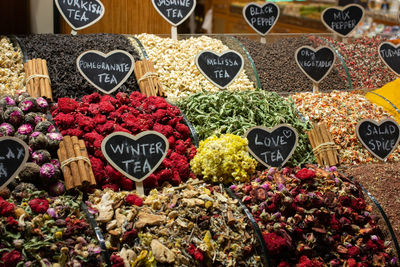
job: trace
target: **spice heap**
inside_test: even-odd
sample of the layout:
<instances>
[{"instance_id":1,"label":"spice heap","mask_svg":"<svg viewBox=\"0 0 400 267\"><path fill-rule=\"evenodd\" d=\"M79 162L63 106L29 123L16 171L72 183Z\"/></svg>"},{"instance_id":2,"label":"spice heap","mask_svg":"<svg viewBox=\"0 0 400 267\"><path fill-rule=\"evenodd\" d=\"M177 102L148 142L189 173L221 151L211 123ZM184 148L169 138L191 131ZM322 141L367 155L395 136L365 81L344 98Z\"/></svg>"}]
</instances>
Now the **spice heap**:
<instances>
[{"instance_id":1,"label":"spice heap","mask_svg":"<svg viewBox=\"0 0 400 267\"><path fill-rule=\"evenodd\" d=\"M379 121L385 118L391 117L391 115L378 106L368 101L365 97L354 92L353 93L334 91L330 93L300 93L291 96L301 113L307 116L311 121L318 122L325 122L329 130L333 137L334 141L340 148L339 152L340 162L347 165L352 165L371 162L379 161L371 155L362 145L359 141L356 135L356 126L358 122L364 119L371 119ZM400 147L388 157L387 161L400 161Z\"/></svg>"},{"instance_id":2,"label":"spice heap","mask_svg":"<svg viewBox=\"0 0 400 267\"><path fill-rule=\"evenodd\" d=\"M111 166L105 159L101 150L101 144L104 138L111 133L121 131L135 135L148 130L153 130L159 132L167 137L169 142L169 149L166 157L157 170L144 181L145 187L152 188L160 186L165 180L175 185L187 180L192 174L189 168L189 161L194 157L196 150L192 144L189 129L183 122L183 116L178 108L169 104L162 97L147 97L136 91L130 95L120 92L114 97L108 95L102 96L97 93L84 96L81 103L69 98L59 98L57 107L52 113L56 124L63 135L75 136L85 141L86 146L97 183L104 188L111 188L116 191L120 189L127 190L132 190L134 185L133 181L125 177Z\"/></svg>"},{"instance_id":3,"label":"spice heap","mask_svg":"<svg viewBox=\"0 0 400 267\"><path fill-rule=\"evenodd\" d=\"M195 174L208 182L228 184L234 181L239 182L247 182L256 169L257 161L251 158L247 150L248 140L236 135L230 134L226 134L219 137L214 135L201 142L197 153L190 163L192 169Z\"/></svg>"},{"instance_id":4,"label":"spice heap","mask_svg":"<svg viewBox=\"0 0 400 267\"><path fill-rule=\"evenodd\" d=\"M47 101L43 98L34 98L25 93L12 96L5 96L0 99L0 136L13 136L18 138L27 143L29 147L30 155L28 162L25 167L18 175L19 179L24 182L30 182L49 190L55 195L62 194L64 190L63 184L58 181L60 177L60 167L56 152L59 144L62 139L61 134L56 132L55 126L46 118L49 107Z\"/></svg>"},{"instance_id":5,"label":"spice heap","mask_svg":"<svg viewBox=\"0 0 400 267\"><path fill-rule=\"evenodd\" d=\"M381 87L387 83L396 79L396 75L383 63L378 54L378 48L381 43L385 41L382 37L379 36L375 37L365 37L349 40L349 43L345 43L329 38L314 37L316 42L322 45L326 45L327 42L337 50L342 56L346 64L354 88L364 89L365 88L377 88ZM337 67L340 71L343 79L347 79L347 75L342 65L337 63Z\"/></svg>"},{"instance_id":6,"label":"spice heap","mask_svg":"<svg viewBox=\"0 0 400 267\"><path fill-rule=\"evenodd\" d=\"M150 58L150 60L154 62L156 71L157 71L162 85L168 98L174 99L186 96L193 93L200 92L204 90L214 92L221 90L208 81L201 73L195 65L195 58L198 53L204 50L211 50L219 53L229 49L219 40L204 36L176 41L169 38L162 38L155 35L146 34L142 34L137 36L144 46ZM253 84L249 79L244 70L237 78L227 89L228 91L249 90L254 88ZM135 40L131 39L131 42L136 42Z\"/></svg>"},{"instance_id":7,"label":"spice heap","mask_svg":"<svg viewBox=\"0 0 400 267\"><path fill-rule=\"evenodd\" d=\"M295 60L295 53L299 47L306 45L314 47L313 42L306 37L301 37L293 37L280 39L271 43L263 44L258 41L243 37L237 37L243 44L249 52L255 63L261 83L262 89L276 92L286 94L293 92L312 91L312 83L299 68ZM323 91L348 88L347 79L340 76L337 69L335 67L331 72L319 85L319 89Z\"/></svg>"},{"instance_id":8,"label":"spice heap","mask_svg":"<svg viewBox=\"0 0 400 267\"><path fill-rule=\"evenodd\" d=\"M52 100L52 93L50 83L50 79L48 71L47 64L46 60L42 59L35 59L27 61L24 65L26 76L26 91L33 97L45 97L50 100Z\"/></svg>"},{"instance_id":9,"label":"spice heap","mask_svg":"<svg viewBox=\"0 0 400 267\"><path fill-rule=\"evenodd\" d=\"M11 192L3 191L0 198L0 244L1 249L0 256L0 266L98 266L101 261L100 248L79 206L82 201L82 197L65 196L49 197L45 191L40 191L32 184L21 183Z\"/></svg>"},{"instance_id":10,"label":"spice heap","mask_svg":"<svg viewBox=\"0 0 400 267\"><path fill-rule=\"evenodd\" d=\"M130 42L123 35L105 34L76 35L39 34L19 37L21 44L25 47L28 58L41 58L47 60L49 74L51 79L54 101L61 97L70 97L80 99L85 95L92 93L97 91L79 72L76 66L76 60L80 54L88 50L98 50L105 53L118 49L124 50L131 54L137 61L139 58L133 47L131 47ZM138 87L134 75L131 75L128 79L116 92L128 92L137 91Z\"/></svg>"},{"instance_id":11,"label":"spice heap","mask_svg":"<svg viewBox=\"0 0 400 267\"><path fill-rule=\"evenodd\" d=\"M143 200L134 194L127 192L114 193L110 190L97 191L88 198L92 205L91 209L95 214L100 227L105 230L106 244L108 249L117 252L110 258L114 266L167 266L263 266L260 257L256 255L257 243L254 233L236 200L231 199L219 186L211 187L197 180L190 180L187 184L178 188L170 187L164 187L161 191L153 190Z\"/></svg>"},{"instance_id":12,"label":"spice heap","mask_svg":"<svg viewBox=\"0 0 400 267\"><path fill-rule=\"evenodd\" d=\"M400 191L400 163L387 163L383 164L378 164L354 166L345 170L346 175L353 178L368 190L378 201L389 218L392 225L398 241L400 241L400 199L397 197Z\"/></svg>"},{"instance_id":13,"label":"spice heap","mask_svg":"<svg viewBox=\"0 0 400 267\"><path fill-rule=\"evenodd\" d=\"M18 90L24 90L24 81L25 77L23 65L23 57L22 53L19 48L15 49L10 41L7 37L2 36L0 39L0 95L10 94L14 94Z\"/></svg>"},{"instance_id":14,"label":"spice heap","mask_svg":"<svg viewBox=\"0 0 400 267\"><path fill-rule=\"evenodd\" d=\"M225 91L216 93L210 93L204 92L195 94L178 102L177 104L184 113L195 128L200 139L204 139L210 136L230 133L241 136L250 128L256 126L261 126L272 127L281 124L286 123L292 126L298 131L299 137L299 144L289 163L296 166L301 164L314 162L314 158L307 134L308 125L300 120L296 108L293 103L286 101L275 93L259 90L254 91L232 92Z\"/></svg>"},{"instance_id":15,"label":"spice heap","mask_svg":"<svg viewBox=\"0 0 400 267\"><path fill-rule=\"evenodd\" d=\"M325 170L310 166L302 169L297 168L293 169L286 168L281 171L273 169L258 174L252 183L230 187L237 194L251 211L263 232L263 236L270 256L274 266L389 266L397 265L397 259L392 256L392 249L389 241L384 240L376 217L371 214L372 207L366 204L361 190L348 179L338 174L335 168Z\"/></svg>"}]
</instances>

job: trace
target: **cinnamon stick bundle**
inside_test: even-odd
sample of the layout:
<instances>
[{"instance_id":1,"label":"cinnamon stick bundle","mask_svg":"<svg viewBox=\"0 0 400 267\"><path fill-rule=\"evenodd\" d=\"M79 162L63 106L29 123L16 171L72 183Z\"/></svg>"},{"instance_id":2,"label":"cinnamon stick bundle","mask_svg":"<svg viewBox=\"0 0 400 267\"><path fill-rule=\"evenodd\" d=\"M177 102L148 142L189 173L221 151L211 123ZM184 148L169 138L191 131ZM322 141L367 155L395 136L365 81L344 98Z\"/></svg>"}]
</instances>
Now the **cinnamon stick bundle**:
<instances>
[{"instance_id":1,"label":"cinnamon stick bundle","mask_svg":"<svg viewBox=\"0 0 400 267\"><path fill-rule=\"evenodd\" d=\"M136 61L134 70L136 78L138 82L141 93L147 96L166 96L165 92L162 87L159 81L157 73L152 62L148 60L144 59L141 61Z\"/></svg>"},{"instance_id":2,"label":"cinnamon stick bundle","mask_svg":"<svg viewBox=\"0 0 400 267\"><path fill-rule=\"evenodd\" d=\"M318 165L323 166L335 166L339 164L339 156L337 147L330 133L326 124L324 123L317 124L313 123L314 128L307 133L315 155Z\"/></svg>"},{"instance_id":3,"label":"cinnamon stick bundle","mask_svg":"<svg viewBox=\"0 0 400 267\"><path fill-rule=\"evenodd\" d=\"M26 76L26 89L29 94L33 97L45 97L49 100L53 101L52 93L47 65L46 60L42 59L34 59L27 61L24 65L25 72Z\"/></svg>"},{"instance_id":4,"label":"cinnamon stick bundle","mask_svg":"<svg viewBox=\"0 0 400 267\"><path fill-rule=\"evenodd\" d=\"M96 183L92 168L89 160L87 151L83 140L79 140L76 136L64 136L62 141L57 152L60 161L62 166L62 171L63 171L66 189L69 190L73 188L85 188L96 184Z\"/></svg>"}]
</instances>

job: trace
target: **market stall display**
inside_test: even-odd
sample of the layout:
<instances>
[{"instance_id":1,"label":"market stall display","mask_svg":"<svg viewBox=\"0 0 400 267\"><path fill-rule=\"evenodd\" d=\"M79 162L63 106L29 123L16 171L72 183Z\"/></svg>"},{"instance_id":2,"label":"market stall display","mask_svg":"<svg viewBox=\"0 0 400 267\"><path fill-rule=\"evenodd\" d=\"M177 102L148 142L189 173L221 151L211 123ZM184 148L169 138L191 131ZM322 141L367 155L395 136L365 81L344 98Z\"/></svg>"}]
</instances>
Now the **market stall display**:
<instances>
[{"instance_id":1,"label":"market stall display","mask_svg":"<svg viewBox=\"0 0 400 267\"><path fill-rule=\"evenodd\" d=\"M157 170L144 181L144 187L151 188L161 186L163 182L167 181L175 185L187 180L192 174L189 168L189 162L197 152L192 143L190 130L183 122L183 116L178 108L167 103L165 99L160 97L147 97L136 91L130 95L120 92L114 97L108 95L102 96L98 93L84 96L80 102L70 98L59 98L57 107L52 113L54 120L62 135L75 136L85 141L86 146L97 183L102 189L111 188L115 190L133 190L134 182L123 175L112 167L106 160L101 149L101 143L106 136L114 132L125 132L135 135L148 130L155 130L168 138L169 148L167 156Z\"/></svg>"},{"instance_id":2,"label":"market stall display","mask_svg":"<svg viewBox=\"0 0 400 267\"><path fill-rule=\"evenodd\" d=\"M135 50L124 36L111 34L70 35L38 34L38 35L19 36L18 40L25 49L29 59L40 58L47 60L48 68L54 100L63 97L70 97L80 99L84 96L97 91L79 72L76 66L76 60L80 54L88 50L98 50L104 53L107 53L113 50L120 49L130 53L137 61L139 57ZM128 93L139 90L135 77L132 75L117 91Z\"/></svg>"},{"instance_id":3,"label":"market stall display","mask_svg":"<svg viewBox=\"0 0 400 267\"><path fill-rule=\"evenodd\" d=\"M222 41L207 36L193 37L181 40L173 40L169 38L164 38L149 34L141 34L136 36L143 45L148 55L150 60L154 62L155 68L159 76L162 85L168 98L172 100L205 90L212 92L217 92L221 90L209 82L201 73L197 68L195 64L195 58L198 53L204 50L209 50L220 53L229 49ZM254 84L248 77L246 71L242 71L237 78L226 90L232 91L249 90L254 89ZM132 37L130 42L136 42Z\"/></svg>"},{"instance_id":4,"label":"market stall display","mask_svg":"<svg viewBox=\"0 0 400 267\"><path fill-rule=\"evenodd\" d=\"M298 112L293 103L286 101L275 93L259 90L254 91L232 92L225 91L217 93L210 93L204 92L194 94L187 98L181 100L177 104L186 115L195 128L200 140L203 140L210 136L230 133L241 136L251 127L258 126L272 127L284 123L289 124L297 130L299 135L299 144L288 164L293 165L297 165L307 163L312 163L315 161L306 131L310 129L310 125L300 119Z\"/></svg>"},{"instance_id":5,"label":"market stall display","mask_svg":"<svg viewBox=\"0 0 400 267\"><path fill-rule=\"evenodd\" d=\"M159 190L152 190L148 196L141 198L132 192L121 192L117 193L110 190L101 191L97 190L89 196L90 208L95 214L97 222L104 231L108 250L115 253L111 258L112 263L130 266L154 265L201 266L263 266L263 262L257 251L259 247L253 231L246 216L241 210L237 200L229 197L220 186L210 186L198 180L189 180L186 184L178 187L167 186Z\"/></svg>"},{"instance_id":6,"label":"market stall display","mask_svg":"<svg viewBox=\"0 0 400 267\"><path fill-rule=\"evenodd\" d=\"M14 94L18 90L24 90L24 82L25 76L23 64L23 56L21 51L19 47L15 47L10 40L6 36L1 36L0 39L0 96L8 94Z\"/></svg>"},{"instance_id":7,"label":"market stall display","mask_svg":"<svg viewBox=\"0 0 400 267\"><path fill-rule=\"evenodd\" d=\"M237 39L246 47L255 63L261 83L262 89L275 92L282 94L288 94L292 92L312 91L313 84L299 68L296 63L295 58L295 53L297 49L303 46L307 46L316 47L313 42L308 36L289 35L287 36L275 36L268 40L267 44L263 44L257 41L244 36L238 36ZM319 85L319 90L322 91L348 89L349 85L346 77L340 76L336 66L331 72ZM339 59L335 59L338 65L343 64Z\"/></svg>"},{"instance_id":8,"label":"market stall display","mask_svg":"<svg viewBox=\"0 0 400 267\"><path fill-rule=\"evenodd\" d=\"M347 165L354 165L366 163L377 162L378 160L373 157L362 145L358 140L356 134L356 126L358 122L364 119L371 119L379 121L385 118L391 118L391 115L382 108L370 102L363 96L354 92L346 92L334 91L330 93L320 93L316 94L308 93L299 93L291 96L300 112L314 122L325 122L329 130L333 137L334 141L339 147L339 155L341 163ZM391 162L400 160L400 148L398 148L386 159Z\"/></svg>"},{"instance_id":9,"label":"market stall display","mask_svg":"<svg viewBox=\"0 0 400 267\"><path fill-rule=\"evenodd\" d=\"M361 190L350 180L340 175L335 168L321 169L309 166L303 169L297 168L292 169L286 168L279 171L272 169L257 174L251 183L236 185L231 185L231 189L251 211L263 232L269 255L274 266L356 266L360 264L386 266L394 266L398 263L390 244L389 239L385 239L375 216L371 214L372 207L366 203Z\"/></svg>"}]
</instances>

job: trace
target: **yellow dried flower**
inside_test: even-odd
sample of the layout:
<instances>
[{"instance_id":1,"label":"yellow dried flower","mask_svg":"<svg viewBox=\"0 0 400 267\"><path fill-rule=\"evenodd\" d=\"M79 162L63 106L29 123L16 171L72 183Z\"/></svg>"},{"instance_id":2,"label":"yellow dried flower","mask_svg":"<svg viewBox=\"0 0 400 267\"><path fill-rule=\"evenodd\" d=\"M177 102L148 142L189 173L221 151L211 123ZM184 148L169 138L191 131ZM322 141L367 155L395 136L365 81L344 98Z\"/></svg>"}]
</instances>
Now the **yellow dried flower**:
<instances>
[{"instance_id":1,"label":"yellow dried flower","mask_svg":"<svg viewBox=\"0 0 400 267\"><path fill-rule=\"evenodd\" d=\"M210 181L216 183L230 183L234 181L243 182L247 182L252 174L254 173L257 163L249 154L247 148L248 143L247 140L239 136L231 134L226 134L219 137L214 135L200 142L200 146L195 157L192 160L190 164L192 169L195 174L202 177L206 181Z\"/></svg>"}]
</instances>

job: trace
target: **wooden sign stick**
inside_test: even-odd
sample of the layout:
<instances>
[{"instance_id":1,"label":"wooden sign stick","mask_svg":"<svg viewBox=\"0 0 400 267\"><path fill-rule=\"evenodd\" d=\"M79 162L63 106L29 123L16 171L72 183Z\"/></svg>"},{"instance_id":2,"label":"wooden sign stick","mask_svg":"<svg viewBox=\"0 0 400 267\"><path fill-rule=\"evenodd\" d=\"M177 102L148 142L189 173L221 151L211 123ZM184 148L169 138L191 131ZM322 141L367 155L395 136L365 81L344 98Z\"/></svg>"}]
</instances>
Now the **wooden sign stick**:
<instances>
[{"instance_id":1,"label":"wooden sign stick","mask_svg":"<svg viewBox=\"0 0 400 267\"><path fill-rule=\"evenodd\" d=\"M262 44L266 44L266 40L265 36L261 36L260 41Z\"/></svg>"},{"instance_id":2,"label":"wooden sign stick","mask_svg":"<svg viewBox=\"0 0 400 267\"><path fill-rule=\"evenodd\" d=\"M319 93L319 83L313 82L313 93Z\"/></svg>"},{"instance_id":3,"label":"wooden sign stick","mask_svg":"<svg viewBox=\"0 0 400 267\"><path fill-rule=\"evenodd\" d=\"M138 194L141 196L145 196L143 182L135 182L136 188L137 195Z\"/></svg>"},{"instance_id":4,"label":"wooden sign stick","mask_svg":"<svg viewBox=\"0 0 400 267\"><path fill-rule=\"evenodd\" d=\"M178 39L178 35L177 28L176 26L171 26L171 38L172 40L176 40Z\"/></svg>"}]
</instances>

